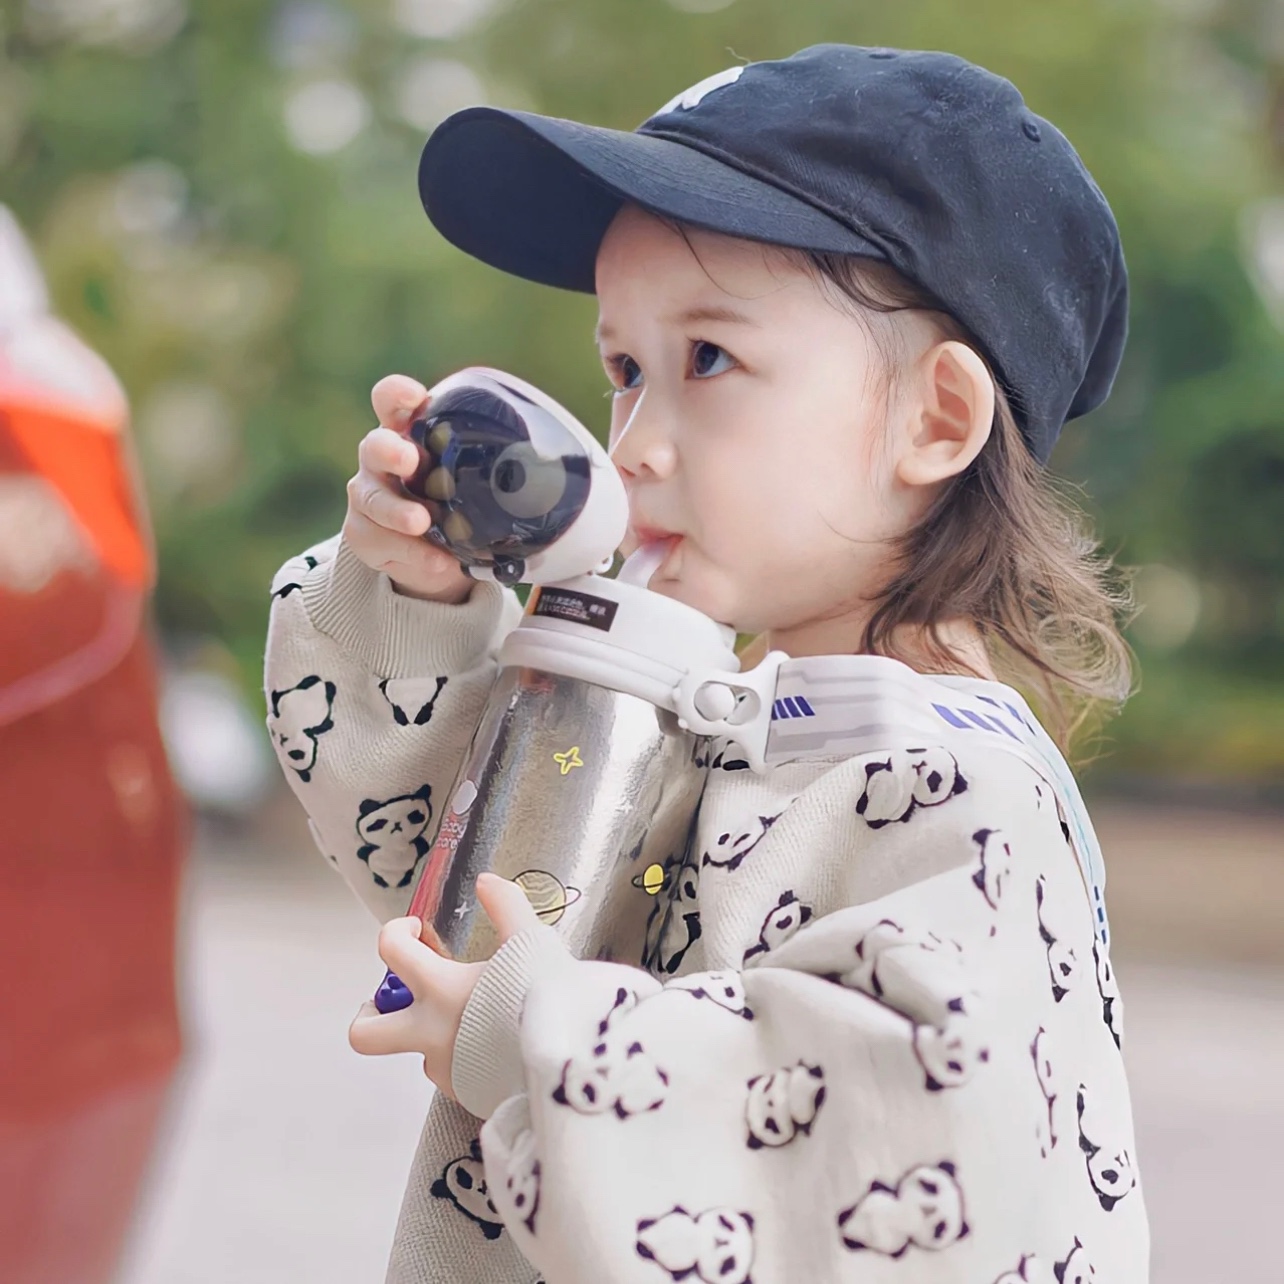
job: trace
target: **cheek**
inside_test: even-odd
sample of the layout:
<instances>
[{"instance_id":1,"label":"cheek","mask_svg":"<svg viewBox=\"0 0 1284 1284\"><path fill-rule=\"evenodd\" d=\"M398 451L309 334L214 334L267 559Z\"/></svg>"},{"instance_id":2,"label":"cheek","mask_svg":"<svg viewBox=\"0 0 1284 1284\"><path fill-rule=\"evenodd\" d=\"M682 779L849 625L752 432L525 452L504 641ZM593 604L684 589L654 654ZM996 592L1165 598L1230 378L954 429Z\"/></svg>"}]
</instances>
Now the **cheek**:
<instances>
[{"instance_id":1,"label":"cheek","mask_svg":"<svg viewBox=\"0 0 1284 1284\"><path fill-rule=\"evenodd\" d=\"M611 402L610 424L607 443L608 453L613 452L627 424L632 408L632 401L628 398L613 396Z\"/></svg>"}]
</instances>

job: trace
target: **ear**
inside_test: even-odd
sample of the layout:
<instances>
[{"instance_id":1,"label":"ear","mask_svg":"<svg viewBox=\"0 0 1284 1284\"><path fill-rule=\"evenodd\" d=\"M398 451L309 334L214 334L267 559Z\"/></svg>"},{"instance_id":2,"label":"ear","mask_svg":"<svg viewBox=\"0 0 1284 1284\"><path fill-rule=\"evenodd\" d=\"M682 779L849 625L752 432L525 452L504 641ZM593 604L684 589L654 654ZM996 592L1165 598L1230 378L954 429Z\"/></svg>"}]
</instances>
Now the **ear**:
<instances>
[{"instance_id":1,"label":"ear","mask_svg":"<svg viewBox=\"0 0 1284 1284\"><path fill-rule=\"evenodd\" d=\"M974 350L961 342L950 340L936 344L919 360L917 396L896 465L896 477L908 487L937 484L965 470L988 440L992 426L995 404L993 381L982 359Z\"/></svg>"}]
</instances>

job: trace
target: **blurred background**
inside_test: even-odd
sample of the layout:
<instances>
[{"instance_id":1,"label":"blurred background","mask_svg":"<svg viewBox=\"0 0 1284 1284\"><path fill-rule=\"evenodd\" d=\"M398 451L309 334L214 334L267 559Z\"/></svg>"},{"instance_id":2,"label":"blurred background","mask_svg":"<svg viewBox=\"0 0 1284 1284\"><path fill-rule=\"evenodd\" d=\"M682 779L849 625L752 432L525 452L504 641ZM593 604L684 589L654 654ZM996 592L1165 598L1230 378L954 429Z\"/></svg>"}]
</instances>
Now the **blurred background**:
<instances>
[{"instance_id":1,"label":"blurred background","mask_svg":"<svg viewBox=\"0 0 1284 1284\"><path fill-rule=\"evenodd\" d=\"M132 439L157 555L155 715L195 821L178 931L184 1054L120 1267L119 1284L378 1279L428 1088L412 1065L359 1063L346 1048L346 1022L378 976L373 923L318 861L269 751L259 682L270 577L285 558L338 529L373 382L394 370L432 381L465 364L498 365L541 385L596 429L605 429L604 384L591 342L594 302L507 278L460 255L431 231L415 195L416 160L426 133L451 110L481 101L632 128L680 89L736 61L776 57L820 41L948 49L1007 76L1070 137L1111 202L1121 227L1133 285L1132 338L1111 402L1063 433L1051 466L1080 490L1108 549L1137 572L1140 688L1082 773L1110 865L1109 897L1126 1000L1140 1155L1154 1227L1157 1282L1282 1279L1260 1236L1284 1193L1277 1160L1284 1138L1284 528L1284 5L1278 0L936 0L273 0L0 0L0 197L30 238L55 310L117 373L132 407Z\"/></svg>"}]
</instances>

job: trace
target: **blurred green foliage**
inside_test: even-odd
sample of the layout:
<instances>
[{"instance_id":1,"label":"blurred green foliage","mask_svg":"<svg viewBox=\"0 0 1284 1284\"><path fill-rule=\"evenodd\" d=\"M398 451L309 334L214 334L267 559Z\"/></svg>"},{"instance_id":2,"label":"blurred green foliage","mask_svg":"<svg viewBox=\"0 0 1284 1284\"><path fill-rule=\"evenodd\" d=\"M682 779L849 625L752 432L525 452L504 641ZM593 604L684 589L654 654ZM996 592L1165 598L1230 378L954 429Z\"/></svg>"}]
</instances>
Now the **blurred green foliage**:
<instances>
[{"instance_id":1,"label":"blurred green foliage","mask_svg":"<svg viewBox=\"0 0 1284 1284\"><path fill-rule=\"evenodd\" d=\"M1144 684L1113 731L1114 751L1097 770L1284 783L1284 200L1277 194L1284 146L1284 7L1275 0L899 0L511 0L5 0L0 6L0 194L35 237L60 310L118 369L132 396L161 555L158 621L170 639L219 637L235 656L248 690L257 687L269 576L286 556L338 528L357 441L372 423L367 390L387 371L411 372L428 383L465 363L497 364L541 384L597 429L604 425L603 382L592 347L593 301L512 280L453 251L429 227L416 200L415 165L426 130L447 111L479 99L630 129L680 89L735 61L774 57L819 41L950 49L1010 77L1074 142L1118 213L1134 285L1133 338L1112 402L1064 434L1052 466L1081 486L1108 548L1141 573L1144 611L1134 630Z\"/></svg>"}]
</instances>

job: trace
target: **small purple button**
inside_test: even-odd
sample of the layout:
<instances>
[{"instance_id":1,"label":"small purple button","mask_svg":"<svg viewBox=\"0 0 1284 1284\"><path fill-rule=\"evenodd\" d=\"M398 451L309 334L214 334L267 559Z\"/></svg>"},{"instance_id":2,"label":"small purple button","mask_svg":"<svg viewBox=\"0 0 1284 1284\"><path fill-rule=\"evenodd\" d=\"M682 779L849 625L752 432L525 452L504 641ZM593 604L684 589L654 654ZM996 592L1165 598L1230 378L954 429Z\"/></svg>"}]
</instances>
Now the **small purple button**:
<instances>
[{"instance_id":1,"label":"small purple button","mask_svg":"<svg viewBox=\"0 0 1284 1284\"><path fill-rule=\"evenodd\" d=\"M380 1013L385 1014L404 1009L413 1003L413 995L401 980L395 973L388 970L374 997L374 1004Z\"/></svg>"}]
</instances>

